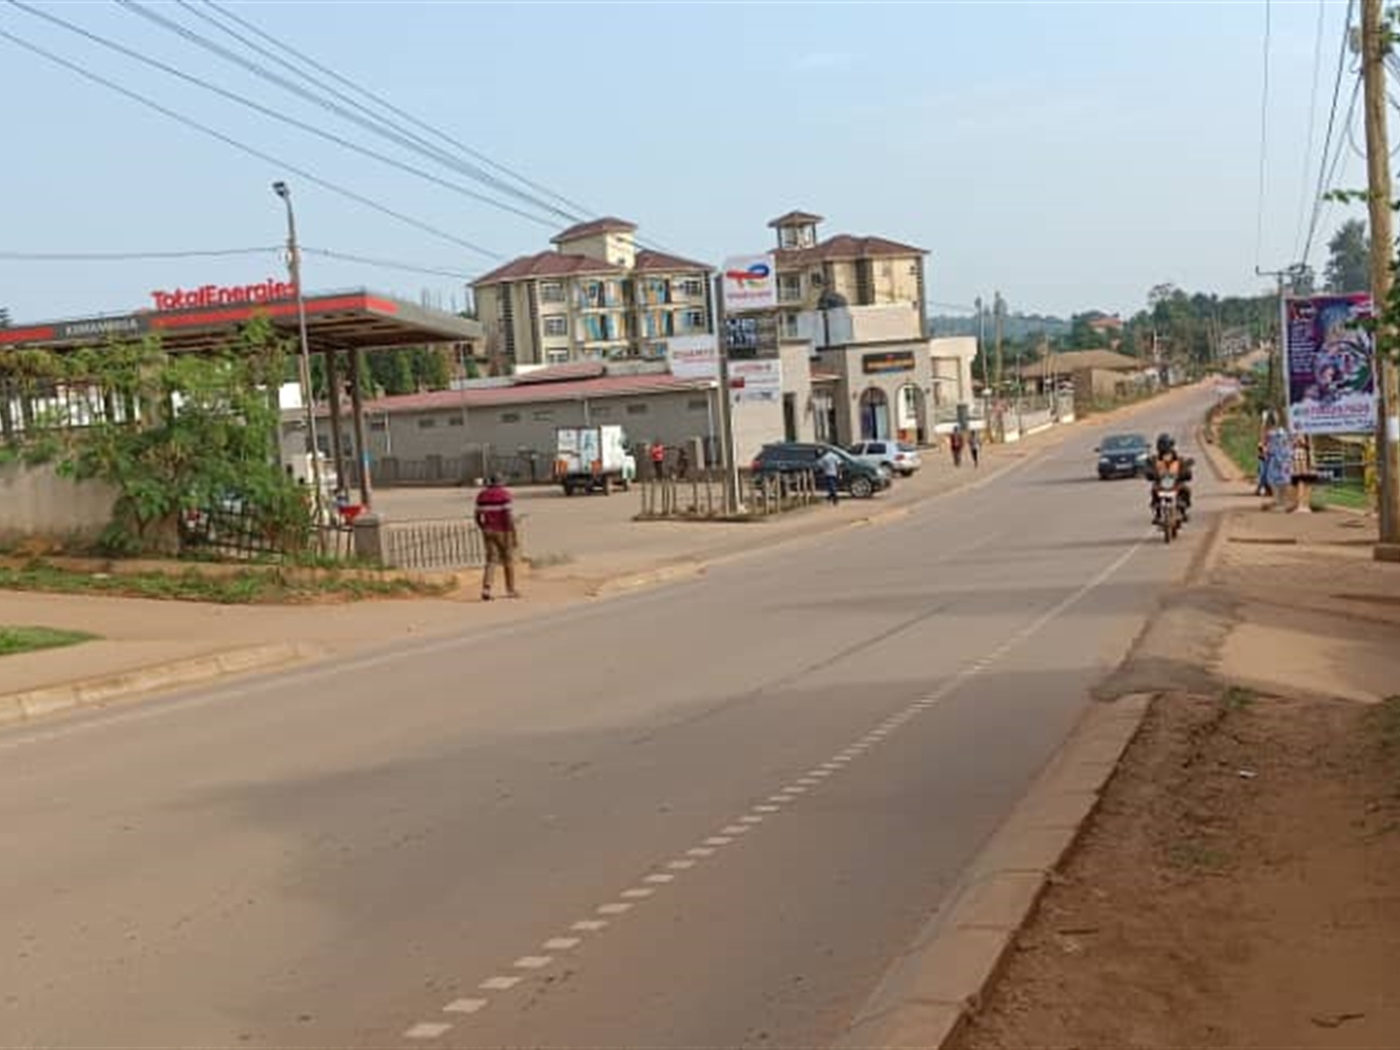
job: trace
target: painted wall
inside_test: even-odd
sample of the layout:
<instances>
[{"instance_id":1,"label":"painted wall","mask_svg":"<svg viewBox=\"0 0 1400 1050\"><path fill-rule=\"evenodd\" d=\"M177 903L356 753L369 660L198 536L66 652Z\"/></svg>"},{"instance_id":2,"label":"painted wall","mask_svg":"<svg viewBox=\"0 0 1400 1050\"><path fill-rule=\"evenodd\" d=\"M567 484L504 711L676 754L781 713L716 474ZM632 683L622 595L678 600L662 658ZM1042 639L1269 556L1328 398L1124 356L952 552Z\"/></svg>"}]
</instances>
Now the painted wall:
<instances>
[{"instance_id":1,"label":"painted wall","mask_svg":"<svg viewBox=\"0 0 1400 1050\"><path fill-rule=\"evenodd\" d=\"M52 466L27 467L17 464L0 465L0 537L13 538L32 536L91 539L96 537L111 521L112 509L118 494L116 488L97 482L77 482L59 477Z\"/></svg>"}]
</instances>

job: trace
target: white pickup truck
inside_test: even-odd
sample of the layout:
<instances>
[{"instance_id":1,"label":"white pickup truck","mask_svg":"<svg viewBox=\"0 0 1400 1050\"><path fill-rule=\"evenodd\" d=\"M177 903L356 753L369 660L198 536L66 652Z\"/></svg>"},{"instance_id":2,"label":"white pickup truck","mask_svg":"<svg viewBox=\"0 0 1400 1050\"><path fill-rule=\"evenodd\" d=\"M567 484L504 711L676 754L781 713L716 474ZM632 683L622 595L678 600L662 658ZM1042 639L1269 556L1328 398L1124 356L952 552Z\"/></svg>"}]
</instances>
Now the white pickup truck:
<instances>
[{"instance_id":1,"label":"white pickup truck","mask_svg":"<svg viewBox=\"0 0 1400 1050\"><path fill-rule=\"evenodd\" d=\"M608 496L616 485L626 491L637 477L637 463L630 451L624 428L617 425L560 427L556 432L555 480L561 484L566 495L572 496L576 492L600 491Z\"/></svg>"}]
</instances>

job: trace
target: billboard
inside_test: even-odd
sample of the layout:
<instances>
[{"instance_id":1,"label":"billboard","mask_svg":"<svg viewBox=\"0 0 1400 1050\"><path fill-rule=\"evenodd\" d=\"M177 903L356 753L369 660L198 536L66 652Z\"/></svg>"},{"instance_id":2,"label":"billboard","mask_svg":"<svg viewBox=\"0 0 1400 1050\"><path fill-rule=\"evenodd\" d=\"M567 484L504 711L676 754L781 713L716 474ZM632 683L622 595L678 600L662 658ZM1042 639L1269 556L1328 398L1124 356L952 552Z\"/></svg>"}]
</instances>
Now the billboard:
<instances>
[{"instance_id":1,"label":"billboard","mask_svg":"<svg viewBox=\"0 0 1400 1050\"><path fill-rule=\"evenodd\" d=\"M1373 335L1367 327L1373 315L1371 295L1364 293L1286 299L1284 305L1284 368L1288 386L1288 418L1291 431L1304 434L1360 434L1374 431L1377 418L1377 393Z\"/></svg>"},{"instance_id":2,"label":"billboard","mask_svg":"<svg viewBox=\"0 0 1400 1050\"><path fill-rule=\"evenodd\" d=\"M779 402L782 396L781 361L776 359L732 361L729 366L729 385L734 403L751 402Z\"/></svg>"},{"instance_id":3,"label":"billboard","mask_svg":"<svg viewBox=\"0 0 1400 1050\"><path fill-rule=\"evenodd\" d=\"M725 353L731 359L749 359L761 357L777 357L779 352L778 322L775 314L756 314L747 316L725 316L723 329Z\"/></svg>"},{"instance_id":4,"label":"billboard","mask_svg":"<svg viewBox=\"0 0 1400 1050\"><path fill-rule=\"evenodd\" d=\"M724 262L722 274L722 288L725 313L733 313L774 309L778 304L776 269L773 256L769 254L728 257Z\"/></svg>"},{"instance_id":5,"label":"billboard","mask_svg":"<svg viewBox=\"0 0 1400 1050\"><path fill-rule=\"evenodd\" d=\"M671 337L665 341L667 358L671 372L676 378L710 380L718 378L719 368L718 339L713 335Z\"/></svg>"}]
</instances>

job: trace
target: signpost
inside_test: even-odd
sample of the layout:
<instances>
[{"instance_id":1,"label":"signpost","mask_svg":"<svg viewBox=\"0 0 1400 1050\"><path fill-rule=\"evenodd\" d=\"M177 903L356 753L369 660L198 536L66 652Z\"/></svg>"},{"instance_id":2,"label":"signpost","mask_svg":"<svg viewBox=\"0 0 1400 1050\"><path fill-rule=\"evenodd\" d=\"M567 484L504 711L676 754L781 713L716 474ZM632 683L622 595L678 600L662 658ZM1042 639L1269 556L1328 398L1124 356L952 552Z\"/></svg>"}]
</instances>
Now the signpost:
<instances>
[{"instance_id":1,"label":"signpost","mask_svg":"<svg viewBox=\"0 0 1400 1050\"><path fill-rule=\"evenodd\" d=\"M726 471L726 510L733 513L740 509L740 492L733 417L736 398L733 377L741 381L740 391L747 389L751 379L757 382L758 400L781 399L779 341L775 311L778 304L776 265L773 254L736 256L727 258L715 279L716 329L720 340L718 360L721 392L721 425ZM729 365L731 360L764 366L744 375Z\"/></svg>"}]
</instances>

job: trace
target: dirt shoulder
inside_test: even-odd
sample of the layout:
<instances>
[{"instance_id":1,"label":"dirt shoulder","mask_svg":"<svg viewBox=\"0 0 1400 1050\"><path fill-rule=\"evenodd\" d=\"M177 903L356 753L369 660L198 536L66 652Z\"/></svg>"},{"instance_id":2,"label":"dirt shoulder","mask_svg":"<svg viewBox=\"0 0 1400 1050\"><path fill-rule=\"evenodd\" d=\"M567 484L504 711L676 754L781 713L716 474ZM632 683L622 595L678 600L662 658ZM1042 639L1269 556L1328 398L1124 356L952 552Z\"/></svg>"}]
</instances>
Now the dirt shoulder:
<instances>
[{"instance_id":1,"label":"dirt shoulder","mask_svg":"<svg viewBox=\"0 0 1400 1050\"><path fill-rule=\"evenodd\" d=\"M1057 874L993 987L952 1044L964 1050L1021 1047L1400 1047L1400 728L1400 568L1371 561L1372 524L1345 514L1271 515L1252 508L1227 515L1196 587L1179 594L1148 631L1124 668L1104 687L1107 696L1149 688L1160 693L1076 848Z\"/></svg>"}]
</instances>

